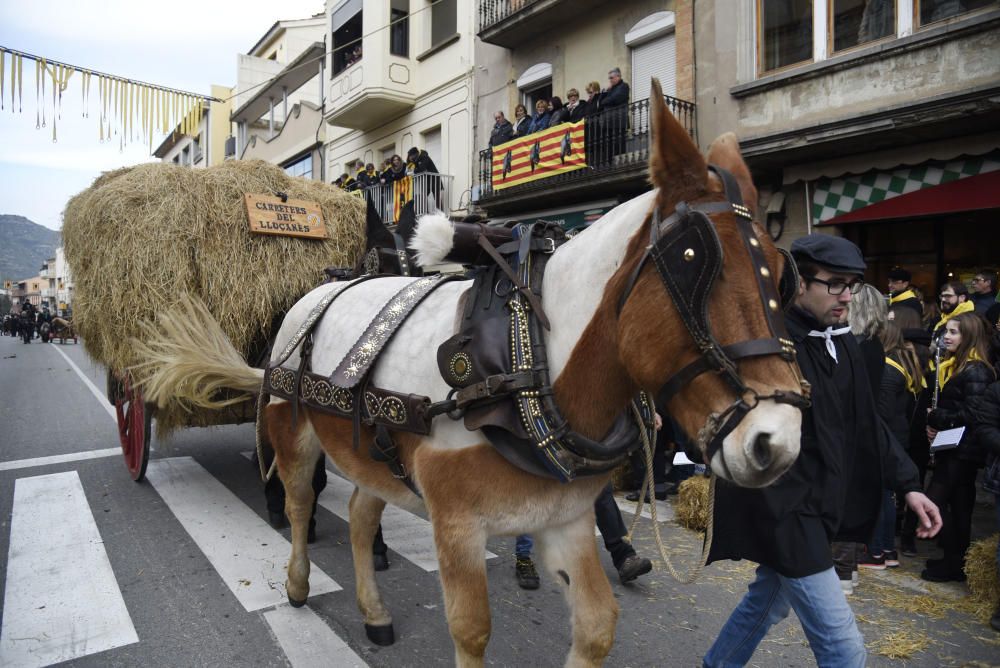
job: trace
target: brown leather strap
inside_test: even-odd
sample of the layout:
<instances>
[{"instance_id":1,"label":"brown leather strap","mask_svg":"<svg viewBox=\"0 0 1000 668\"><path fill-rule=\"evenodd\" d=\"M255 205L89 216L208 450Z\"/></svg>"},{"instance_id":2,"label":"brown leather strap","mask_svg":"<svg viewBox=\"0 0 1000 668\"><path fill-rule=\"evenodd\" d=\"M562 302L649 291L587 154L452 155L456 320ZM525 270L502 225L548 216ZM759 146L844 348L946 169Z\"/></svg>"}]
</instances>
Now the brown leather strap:
<instances>
[{"instance_id":1,"label":"brown leather strap","mask_svg":"<svg viewBox=\"0 0 1000 668\"><path fill-rule=\"evenodd\" d=\"M507 276L518 290L526 299L542 325L547 330L551 329L549 321L538 298L531 289L523 284L517 274L484 236L480 236L478 243L496 264Z\"/></svg>"}]
</instances>

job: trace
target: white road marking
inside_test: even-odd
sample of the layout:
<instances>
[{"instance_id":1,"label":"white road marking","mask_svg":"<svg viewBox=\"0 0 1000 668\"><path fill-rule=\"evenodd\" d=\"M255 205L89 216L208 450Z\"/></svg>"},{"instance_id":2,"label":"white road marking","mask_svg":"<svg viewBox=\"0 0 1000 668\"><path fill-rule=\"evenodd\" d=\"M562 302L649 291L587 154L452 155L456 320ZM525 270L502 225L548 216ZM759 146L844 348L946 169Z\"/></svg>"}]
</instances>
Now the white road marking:
<instances>
[{"instance_id":1,"label":"white road marking","mask_svg":"<svg viewBox=\"0 0 1000 668\"><path fill-rule=\"evenodd\" d=\"M21 479L15 482L11 529L3 610L3 626L0 632L0 665L24 668L46 666L138 642L138 636L124 602L77 472L71 471Z\"/></svg>"},{"instance_id":2,"label":"white road marking","mask_svg":"<svg viewBox=\"0 0 1000 668\"><path fill-rule=\"evenodd\" d=\"M287 560L291 552L291 544L191 457L162 458L149 462L146 478L151 483L245 609L255 611L283 603L287 600L285 586ZM311 596L341 590L340 586L315 565L311 564L309 583Z\"/></svg>"},{"instance_id":3,"label":"white road marking","mask_svg":"<svg viewBox=\"0 0 1000 668\"><path fill-rule=\"evenodd\" d=\"M369 665L360 657L313 611L307 606L297 609L287 605L283 605L262 614L272 629L292 668L354 668L365 667Z\"/></svg>"},{"instance_id":4,"label":"white road marking","mask_svg":"<svg viewBox=\"0 0 1000 668\"><path fill-rule=\"evenodd\" d=\"M93 383L60 347L53 345L50 347L60 354L66 361L92 394L98 399L98 403L106 410L112 419L117 423L117 417L115 409L108 400L104 392L97 388Z\"/></svg>"},{"instance_id":5,"label":"white road marking","mask_svg":"<svg viewBox=\"0 0 1000 668\"><path fill-rule=\"evenodd\" d=\"M382 516L383 538L390 548L420 568L428 572L434 572L439 568L431 523L416 515L391 505L387 504ZM353 483L328 470L328 484L324 492L319 495L318 504L346 521L350 521L348 504L355 487ZM487 550L484 555L486 559L496 558L495 554Z\"/></svg>"},{"instance_id":6,"label":"white road marking","mask_svg":"<svg viewBox=\"0 0 1000 668\"><path fill-rule=\"evenodd\" d=\"M0 462L0 471L11 470L50 465L62 463L121 455L122 451L120 447L104 449L33 458Z\"/></svg>"}]
</instances>

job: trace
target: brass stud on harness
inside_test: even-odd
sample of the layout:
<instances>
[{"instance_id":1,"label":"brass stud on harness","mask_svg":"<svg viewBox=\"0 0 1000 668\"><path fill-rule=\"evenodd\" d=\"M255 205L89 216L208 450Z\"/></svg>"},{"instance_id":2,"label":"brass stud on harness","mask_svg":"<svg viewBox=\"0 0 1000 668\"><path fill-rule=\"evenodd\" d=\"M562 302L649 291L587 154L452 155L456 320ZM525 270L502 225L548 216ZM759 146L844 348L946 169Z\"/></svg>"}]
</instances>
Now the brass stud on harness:
<instances>
[{"instance_id":1,"label":"brass stud on harness","mask_svg":"<svg viewBox=\"0 0 1000 668\"><path fill-rule=\"evenodd\" d=\"M768 305L771 310L776 312L778 309L778 304L776 300L772 299L768 300Z\"/></svg>"},{"instance_id":2,"label":"brass stud on harness","mask_svg":"<svg viewBox=\"0 0 1000 668\"><path fill-rule=\"evenodd\" d=\"M761 267L760 270L760 274L764 277L766 278L770 276L770 272L768 268L766 267Z\"/></svg>"},{"instance_id":3,"label":"brass stud on harness","mask_svg":"<svg viewBox=\"0 0 1000 668\"><path fill-rule=\"evenodd\" d=\"M690 262L695 258L695 251L691 248L687 248L683 254L684 260Z\"/></svg>"},{"instance_id":4,"label":"brass stud on harness","mask_svg":"<svg viewBox=\"0 0 1000 668\"><path fill-rule=\"evenodd\" d=\"M759 242L756 238L750 238L749 243L754 247L759 247L760 243Z\"/></svg>"}]
</instances>

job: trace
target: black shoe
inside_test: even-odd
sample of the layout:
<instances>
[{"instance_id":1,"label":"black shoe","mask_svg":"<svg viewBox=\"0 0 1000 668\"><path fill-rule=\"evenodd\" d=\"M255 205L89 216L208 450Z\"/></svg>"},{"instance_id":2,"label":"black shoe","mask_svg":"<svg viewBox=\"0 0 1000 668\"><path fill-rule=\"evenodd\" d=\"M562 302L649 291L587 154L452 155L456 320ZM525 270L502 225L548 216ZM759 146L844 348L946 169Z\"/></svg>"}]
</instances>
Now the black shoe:
<instances>
[{"instance_id":1,"label":"black shoe","mask_svg":"<svg viewBox=\"0 0 1000 668\"><path fill-rule=\"evenodd\" d=\"M283 512L268 511L268 519L270 524L274 529L278 530L286 528L289 526L287 519Z\"/></svg>"},{"instance_id":2,"label":"black shoe","mask_svg":"<svg viewBox=\"0 0 1000 668\"><path fill-rule=\"evenodd\" d=\"M990 620L990 626L996 631L1000 632L1000 604Z\"/></svg>"},{"instance_id":3,"label":"black shoe","mask_svg":"<svg viewBox=\"0 0 1000 668\"><path fill-rule=\"evenodd\" d=\"M386 553L373 553L374 571L385 571L389 569L390 564Z\"/></svg>"},{"instance_id":4,"label":"black shoe","mask_svg":"<svg viewBox=\"0 0 1000 668\"><path fill-rule=\"evenodd\" d=\"M639 490L637 490L626 494L625 499L631 502L637 502L639 499ZM657 500L662 501L666 500L669 491L661 491L654 492L654 498ZM651 503L648 494L645 499L645 503Z\"/></svg>"},{"instance_id":5,"label":"black shoe","mask_svg":"<svg viewBox=\"0 0 1000 668\"><path fill-rule=\"evenodd\" d=\"M902 555L909 557L914 557L918 555L914 537L906 537L901 539L900 544L900 551Z\"/></svg>"},{"instance_id":6,"label":"black shoe","mask_svg":"<svg viewBox=\"0 0 1000 668\"><path fill-rule=\"evenodd\" d=\"M949 568L943 564L943 560L932 565L932 562L937 562L940 560L928 560L927 567L921 573L921 578L926 581L933 582L966 582L966 574L960 569Z\"/></svg>"},{"instance_id":7,"label":"black shoe","mask_svg":"<svg viewBox=\"0 0 1000 668\"><path fill-rule=\"evenodd\" d=\"M632 554L623 561L621 565L617 568L619 574L620 580L623 584L630 582L640 576L650 572L652 568L652 564L650 560L645 558L639 558L636 554Z\"/></svg>"},{"instance_id":8,"label":"black shoe","mask_svg":"<svg viewBox=\"0 0 1000 668\"><path fill-rule=\"evenodd\" d=\"M896 550L885 550L883 554L885 566L889 568L894 568L899 567L900 563L898 554Z\"/></svg>"},{"instance_id":9,"label":"black shoe","mask_svg":"<svg viewBox=\"0 0 1000 668\"><path fill-rule=\"evenodd\" d=\"M523 589L528 590L535 590L539 588L540 584L539 576L533 563L530 557L516 557L515 570L519 586Z\"/></svg>"}]
</instances>

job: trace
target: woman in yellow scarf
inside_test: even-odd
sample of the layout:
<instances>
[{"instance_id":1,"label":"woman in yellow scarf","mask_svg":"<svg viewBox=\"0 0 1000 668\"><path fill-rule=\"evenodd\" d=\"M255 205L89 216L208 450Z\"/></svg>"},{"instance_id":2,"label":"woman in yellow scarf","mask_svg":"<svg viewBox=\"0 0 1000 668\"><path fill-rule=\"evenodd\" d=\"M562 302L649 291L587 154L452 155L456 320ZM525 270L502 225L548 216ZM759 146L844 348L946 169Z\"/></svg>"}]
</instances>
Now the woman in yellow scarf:
<instances>
[{"instance_id":1,"label":"woman in yellow scarf","mask_svg":"<svg viewBox=\"0 0 1000 668\"><path fill-rule=\"evenodd\" d=\"M940 536L940 544L944 552L943 559L930 559L921 575L923 579L937 582L965 580L964 556L970 542L972 514L975 502L977 470L985 464L986 449L974 436L972 428L976 420L970 409L970 399L980 396L995 379L993 368L987 363L988 332L985 321L975 313L963 313L947 319L942 339L948 357L936 371L941 389L937 405L927 416L928 438L933 439L939 430L966 428L956 447L934 452L936 467L927 494L941 509L944 526Z\"/></svg>"}]
</instances>

